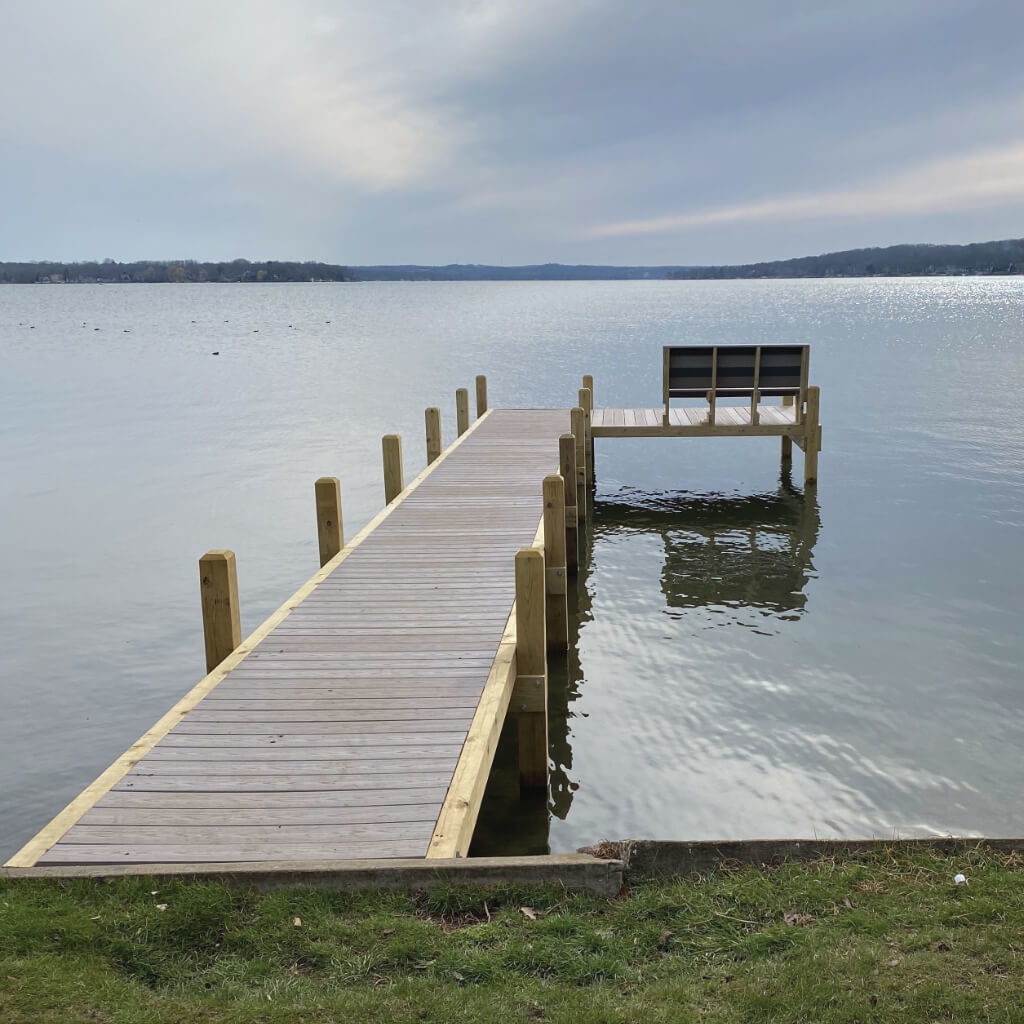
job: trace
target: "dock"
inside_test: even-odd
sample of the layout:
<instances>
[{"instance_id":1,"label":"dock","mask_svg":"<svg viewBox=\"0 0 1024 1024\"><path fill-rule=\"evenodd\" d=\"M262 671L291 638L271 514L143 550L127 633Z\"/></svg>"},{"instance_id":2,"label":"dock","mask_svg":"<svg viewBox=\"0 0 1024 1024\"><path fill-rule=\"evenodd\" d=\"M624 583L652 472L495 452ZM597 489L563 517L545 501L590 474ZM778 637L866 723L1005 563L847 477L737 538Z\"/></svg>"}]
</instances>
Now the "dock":
<instances>
[{"instance_id":1,"label":"dock","mask_svg":"<svg viewBox=\"0 0 1024 1024\"><path fill-rule=\"evenodd\" d=\"M5 864L8 871L98 869L108 874L232 866L292 872L304 865L451 862L467 856L502 727L510 717L516 724L520 786L549 793L548 660L568 647L567 591L582 557L596 437L768 434L799 445L816 471L820 434L817 389L801 390L797 405L760 405L755 392L750 408L686 409L594 409L592 377L585 377L574 409L488 409L486 378L476 378L477 417L470 422L468 390L456 392L457 441L442 452L440 409L424 412L427 468L406 486L399 436L382 438L385 508L352 539L345 542L339 480L329 476L316 481L315 501L321 569L246 640L241 639L235 554L214 548L199 560L207 676Z\"/></svg>"},{"instance_id":2,"label":"dock","mask_svg":"<svg viewBox=\"0 0 1024 1024\"><path fill-rule=\"evenodd\" d=\"M542 480L559 471L559 438L571 425L567 410L487 411L322 570L20 853L8 865L155 864L414 858L465 855L487 773L515 679L515 623L509 622L516 595L516 554L535 547L543 512Z\"/></svg>"}]
</instances>

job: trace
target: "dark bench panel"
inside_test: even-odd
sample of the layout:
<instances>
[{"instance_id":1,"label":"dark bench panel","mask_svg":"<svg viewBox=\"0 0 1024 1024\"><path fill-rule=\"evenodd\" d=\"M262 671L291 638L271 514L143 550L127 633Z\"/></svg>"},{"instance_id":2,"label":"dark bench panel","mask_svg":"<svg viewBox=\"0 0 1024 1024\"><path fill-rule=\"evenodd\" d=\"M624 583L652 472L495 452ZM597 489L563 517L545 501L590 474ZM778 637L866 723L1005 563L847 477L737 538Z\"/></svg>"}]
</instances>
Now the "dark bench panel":
<instances>
[{"instance_id":1,"label":"dark bench panel","mask_svg":"<svg viewBox=\"0 0 1024 1024\"><path fill-rule=\"evenodd\" d=\"M665 351L665 398L704 397L709 391L720 397L752 397L756 386L760 396L798 396L806 387L809 346L793 346L667 347Z\"/></svg>"}]
</instances>

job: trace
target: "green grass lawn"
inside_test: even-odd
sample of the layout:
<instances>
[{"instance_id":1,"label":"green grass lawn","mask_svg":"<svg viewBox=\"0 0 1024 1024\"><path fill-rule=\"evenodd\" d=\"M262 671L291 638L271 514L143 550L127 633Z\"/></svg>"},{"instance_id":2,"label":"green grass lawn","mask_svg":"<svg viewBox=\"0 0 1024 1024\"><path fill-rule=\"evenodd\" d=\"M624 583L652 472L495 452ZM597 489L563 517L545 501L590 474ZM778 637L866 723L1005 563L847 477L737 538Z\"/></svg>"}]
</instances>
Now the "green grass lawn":
<instances>
[{"instance_id":1,"label":"green grass lawn","mask_svg":"<svg viewBox=\"0 0 1024 1024\"><path fill-rule=\"evenodd\" d=\"M546 889L440 890L416 897L383 893L348 895L301 889L260 896L211 884L133 880L105 883L0 880L0 1022L27 1022L360 1021L741 1022L1024 1021L1024 872L1018 859L967 847L957 858L902 852L762 870L745 869L667 882L637 879L614 901ZM968 885L953 885L956 872L967 875Z\"/></svg>"}]
</instances>

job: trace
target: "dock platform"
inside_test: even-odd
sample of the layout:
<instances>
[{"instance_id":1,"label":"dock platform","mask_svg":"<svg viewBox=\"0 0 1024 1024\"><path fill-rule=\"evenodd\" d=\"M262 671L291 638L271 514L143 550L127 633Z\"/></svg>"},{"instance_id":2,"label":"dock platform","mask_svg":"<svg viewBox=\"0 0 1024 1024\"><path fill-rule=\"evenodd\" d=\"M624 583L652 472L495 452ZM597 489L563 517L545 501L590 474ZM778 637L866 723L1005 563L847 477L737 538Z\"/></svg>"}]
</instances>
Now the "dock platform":
<instances>
[{"instance_id":1,"label":"dock platform","mask_svg":"<svg viewBox=\"0 0 1024 1024\"><path fill-rule=\"evenodd\" d=\"M594 408L591 421L593 437L725 436L789 436L801 439L804 431L797 423L795 406L759 404L757 408L756 421L752 423L750 406L717 406L715 424L709 424L709 412L707 407L674 407L669 410L669 423L664 422L665 411L660 408Z\"/></svg>"},{"instance_id":2,"label":"dock platform","mask_svg":"<svg viewBox=\"0 0 1024 1024\"><path fill-rule=\"evenodd\" d=\"M530 410L492 410L483 415L303 588L14 858L7 867L58 865L293 862L413 858L465 856L477 809L456 791L460 761L466 755L464 789L483 791L491 757L470 747L470 731L484 704L489 680L500 684L496 707L486 708L477 743L494 744L506 711L513 681L494 674L516 595L516 552L535 543L542 514L542 478L559 470L559 436L570 430L570 410Z\"/></svg>"}]
</instances>

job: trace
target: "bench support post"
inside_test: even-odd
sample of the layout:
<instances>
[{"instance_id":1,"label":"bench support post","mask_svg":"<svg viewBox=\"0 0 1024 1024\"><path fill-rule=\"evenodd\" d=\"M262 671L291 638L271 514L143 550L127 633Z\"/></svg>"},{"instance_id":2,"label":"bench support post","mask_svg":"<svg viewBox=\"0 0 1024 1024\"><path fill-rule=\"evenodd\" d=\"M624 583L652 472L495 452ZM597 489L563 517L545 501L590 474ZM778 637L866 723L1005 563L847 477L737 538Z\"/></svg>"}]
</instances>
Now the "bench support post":
<instances>
[{"instance_id":1,"label":"bench support post","mask_svg":"<svg viewBox=\"0 0 1024 1024\"><path fill-rule=\"evenodd\" d=\"M664 427L670 426L670 348L666 345L663 349L663 399L664 409L662 421Z\"/></svg>"},{"instance_id":2,"label":"bench support post","mask_svg":"<svg viewBox=\"0 0 1024 1024\"><path fill-rule=\"evenodd\" d=\"M819 419L820 389L816 386L809 386L807 390L806 412L804 418L804 479L805 487L817 485L818 471L818 455L821 443L821 431Z\"/></svg>"},{"instance_id":3,"label":"bench support post","mask_svg":"<svg viewBox=\"0 0 1024 1024\"><path fill-rule=\"evenodd\" d=\"M566 564L568 572L575 574L578 566L579 552L579 536L577 512L576 471L576 451L574 434L562 434L559 439L559 470L564 482L565 523L566 545Z\"/></svg>"},{"instance_id":4,"label":"bench support post","mask_svg":"<svg viewBox=\"0 0 1024 1024\"><path fill-rule=\"evenodd\" d=\"M517 728L519 747L520 789L548 789L548 773L547 667L545 625L545 560L542 550L533 547L520 549L515 558L517 673L510 705Z\"/></svg>"}]
</instances>

